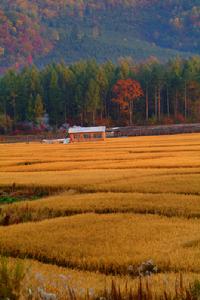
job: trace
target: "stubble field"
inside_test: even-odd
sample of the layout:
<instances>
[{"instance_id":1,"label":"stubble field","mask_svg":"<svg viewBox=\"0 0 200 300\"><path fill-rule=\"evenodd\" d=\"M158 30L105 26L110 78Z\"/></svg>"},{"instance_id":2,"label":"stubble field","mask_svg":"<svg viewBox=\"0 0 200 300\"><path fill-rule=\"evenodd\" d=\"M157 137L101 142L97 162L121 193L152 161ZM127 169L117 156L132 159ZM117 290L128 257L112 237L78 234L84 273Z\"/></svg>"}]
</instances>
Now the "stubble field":
<instances>
[{"instance_id":1,"label":"stubble field","mask_svg":"<svg viewBox=\"0 0 200 300\"><path fill-rule=\"evenodd\" d=\"M40 273L46 278L51 277L51 273L59 278L60 274L66 273L74 278L79 278L79 288L101 289L106 281L110 282L114 275L121 285L126 281L134 283L138 268L142 262L152 259L158 268L159 275L154 276L160 286L164 276L174 277L181 272L188 278L193 279L200 275L200 134L186 135L109 139L104 142L63 145L45 145L37 143L23 144L10 144L0 145L0 253L12 258L31 259L33 264L34 274ZM127 277L130 265L133 269L132 274L134 278ZM71 286L75 285L75 280L71 280ZM13 203L6 204L11 199ZM50 291L52 286L48 284Z\"/></svg>"}]
</instances>

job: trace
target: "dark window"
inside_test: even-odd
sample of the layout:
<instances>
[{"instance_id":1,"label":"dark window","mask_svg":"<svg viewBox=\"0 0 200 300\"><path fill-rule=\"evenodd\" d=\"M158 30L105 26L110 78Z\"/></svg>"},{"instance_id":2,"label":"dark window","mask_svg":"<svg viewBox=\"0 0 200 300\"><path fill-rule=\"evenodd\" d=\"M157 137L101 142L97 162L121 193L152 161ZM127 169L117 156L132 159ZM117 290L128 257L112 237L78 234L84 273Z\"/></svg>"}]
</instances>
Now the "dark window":
<instances>
[{"instance_id":1,"label":"dark window","mask_svg":"<svg viewBox=\"0 0 200 300\"><path fill-rule=\"evenodd\" d=\"M92 136L96 139L101 139L102 137L102 133L96 133Z\"/></svg>"},{"instance_id":2,"label":"dark window","mask_svg":"<svg viewBox=\"0 0 200 300\"><path fill-rule=\"evenodd\" d=\"M85 134L83 135L85 139L90 139L90 135L89 134Z\"/></svg>"}]
</instances>

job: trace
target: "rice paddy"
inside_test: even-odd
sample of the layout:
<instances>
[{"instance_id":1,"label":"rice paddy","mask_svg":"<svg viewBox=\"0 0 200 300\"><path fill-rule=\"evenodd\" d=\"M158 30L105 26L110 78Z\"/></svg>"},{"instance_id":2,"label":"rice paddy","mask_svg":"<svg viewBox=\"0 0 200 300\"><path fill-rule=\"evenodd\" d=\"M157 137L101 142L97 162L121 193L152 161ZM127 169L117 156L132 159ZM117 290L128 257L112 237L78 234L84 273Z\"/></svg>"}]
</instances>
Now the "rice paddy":
<instances>
[{"instance_id":1,"label":"rice paddy","mask_svg":"<svg viewBox=\"0 0 200 300\"><path fill-rule=\"evenodd\" d=\"M20 193L28 196L8 204L0 201L0 253L7 256L33 259L34 273L38 273L43 263L47 263L49 275L59 266L63 268L63 272L67 272L83 278L87 278L87 288L101 289L105 278L111 281L112 275L119 279L121 284L128 280L134 282L134 278L129 277L128 267L133 266L133 277L137 276L138 268L142 262L152 259L157 266L159 274L156 278L161 281L162 276L174 276L182 271L189 278L200 277L200 134L187 134L172 136L122 138L116 139L109 139L104 142L98 142L64 145L45 145L37 143L23 144L7 144L0 145L0 171L1 195L5 196L6 191L10 190L14 196Z\"/></svg>"}]
</instances>

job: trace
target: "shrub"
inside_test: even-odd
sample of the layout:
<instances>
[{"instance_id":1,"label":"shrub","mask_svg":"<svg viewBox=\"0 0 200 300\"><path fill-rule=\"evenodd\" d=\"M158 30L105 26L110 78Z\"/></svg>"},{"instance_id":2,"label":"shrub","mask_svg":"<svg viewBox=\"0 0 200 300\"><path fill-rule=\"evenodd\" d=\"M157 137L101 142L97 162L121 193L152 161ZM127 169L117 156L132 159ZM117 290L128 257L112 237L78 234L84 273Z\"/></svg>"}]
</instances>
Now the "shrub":
<instances>
[{"instance_id":1,"label":"shrub","mask_svg":"<svg viewBox=\"0 0 200 300\"><path fill-rule=\"evenodd\" d=\"M22 287L22 283L25 277L25 269L22 263L18 261L16 264L9 263L7 258L0 258L0 299L3 300L18 300L20 297L20 295Z\"/></svg>"},{"instance_id":2,"label":"shrub","mask_svg":"<svg viewBox=\"0 0 200 300\"><path fill-rule=\"evenodd\" d=\"M200 299L200 282L199 280L195 280L193 284L190 289L191 291L191 293L194 299Z\"/></svg>"},{"instance_id":3,"label":"shrub","mask_svg":"<svg viewBox=\"0 0 200 300\"><path fill-rule=\"evenodd\" d=\"M178 123L182 123L180 124L186 123L185 117L181 114L179 112L176 117L177 124Z\"/></svg>"},{"instance_id":4,"label":"shrub","mask_svg":"<svg viewBox=\"0 0 200 300\"><path fill-rule=\"evenodd\" d=\"M162 123L165 125L171 125L175 123L173 118L171 117L165 117L162 119Z\"/></svg>"},{"instance_id":5,"label":"shrub","mask_svg":"<svg viewBox=\"0 0 200 300\"><path fill-rule=\"evenodd\" d=\"M0 114L0 133L2 134L6 133L10 131L12 127L12 121L10 117L8 116L7 116Z\"/></svg>"}]
</instances>

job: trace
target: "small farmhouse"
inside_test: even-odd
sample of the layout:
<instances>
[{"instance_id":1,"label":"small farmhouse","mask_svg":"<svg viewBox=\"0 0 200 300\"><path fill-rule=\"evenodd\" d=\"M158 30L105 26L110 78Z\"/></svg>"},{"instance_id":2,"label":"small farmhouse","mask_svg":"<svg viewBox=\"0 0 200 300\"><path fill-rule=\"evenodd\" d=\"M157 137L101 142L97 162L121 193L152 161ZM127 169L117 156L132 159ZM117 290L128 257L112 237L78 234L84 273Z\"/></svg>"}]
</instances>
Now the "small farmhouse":
<instances>
[{"instance_id":1,"label":"small farmhouse","mask_svg":"<svg viewBox=\"0 0 200 300\"><path fill-rule=\"evenodd\" d=\"M70 142L79 142L90 141L94 141L105 140L106 136L105 131L106 131L106 127L105 126L91 127L78 127L74 126L76 127L70 127L68 131Z\"/></svg>"}]
</instances>

